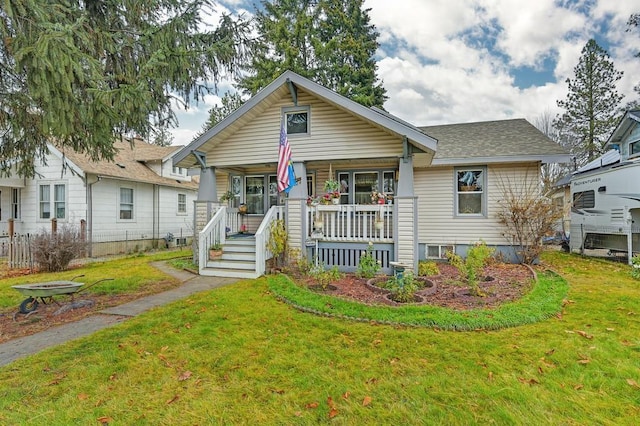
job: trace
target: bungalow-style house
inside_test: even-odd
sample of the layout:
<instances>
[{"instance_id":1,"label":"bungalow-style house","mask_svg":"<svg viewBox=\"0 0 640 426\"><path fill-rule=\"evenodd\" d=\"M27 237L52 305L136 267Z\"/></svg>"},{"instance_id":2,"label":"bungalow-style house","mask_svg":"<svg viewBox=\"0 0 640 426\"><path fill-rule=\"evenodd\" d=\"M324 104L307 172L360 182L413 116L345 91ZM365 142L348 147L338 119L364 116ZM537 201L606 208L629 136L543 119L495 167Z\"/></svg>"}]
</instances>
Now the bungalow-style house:
<instances>
[{"instance_id":1,"label":"bungalow-style house","mask_svg":"<svg viewBox=\"0 0 640 426\"><path fill-rule=\"evenodd\" d=\"M7 237L11 227L14 234L34 233L52 229L52 219L56 220L58 228L67 225L86 228L86 239L92 243L92 255L113 254L105 251L109 249L109 242L127 240L140 250L156 244L170 233L179 238L181 227L185 236L191 236L193 224L193 205L196 198L198 185L183 169L172 166L172 155L182 147L162 147L140 141L123 140L114 143L118 150L113 162L102 161L94 163L88 156L69 150L61 151L52 144L48 146L50 153L36 168L36 176L32 179L13 177L0 179L0 236Z\"/></svg>"},{"instance_id":2,"label":"bungalow-style house","mask_svg":"<svg viewBox=\"0 0 640 426\"><path fill-rule=\"evenodd\" d=\"M538 185L541 163L569 161L566 152L523 119L424 127L419 128L376 108L365 107L288 70L233 113L174 155L174 166L202 169L199 193L199 265L201 274L228 276L258 276L265 272L265 260L270 257L268 247L270 223L277 218L285 219L289 248L328 267L336 265L343 271L355 270L361 253L372 241L375 254L386 272L391 272L393 267L406 267L416 270L419 259L443 257L447 249L464 255L469 246L481 240L511 256L513 252L495 215L506 188L521 190ZM276 175L281 125L285 126L297 183L288 194L278 193ZM337 181L336 201L316 204L316 198L325 195L325 181ZM211 260L206 253L212 243L224 246L222 258ZM219 195L230 190L233 198L227 203L218 203ZM240 214L236 208L241 203L246 206L247 214ZM245 230L253 237L233 238Z\"/></svg>"}]
</instances>

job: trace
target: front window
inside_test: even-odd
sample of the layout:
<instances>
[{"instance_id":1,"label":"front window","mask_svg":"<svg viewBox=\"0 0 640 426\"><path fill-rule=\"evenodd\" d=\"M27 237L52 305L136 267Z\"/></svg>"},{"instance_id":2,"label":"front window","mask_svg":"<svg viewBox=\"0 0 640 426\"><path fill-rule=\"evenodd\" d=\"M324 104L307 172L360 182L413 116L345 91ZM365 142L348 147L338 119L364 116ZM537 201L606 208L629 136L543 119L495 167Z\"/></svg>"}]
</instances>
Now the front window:
<instances>
[{"instance_id":1,"label":"front window","mask_svg":"<svg viewBox=\"0 0 640 426\"><path fill-rule=\"evenodd\" d=\"M456 214L460 216L479 216L485 214L485 177L486 173L484 168L474 168L472 169L458 169L455 171L456 181Z\"/></svg>"},{"instance_id":2,"label":"front window","mask_svg":"<svg viewBox=\"0 0 640 426\"><path fill-rule=\"evenodd\" d=\"M336 176L339 184L341 203L346 204L350 203L361 204L371 204L374 202L372 198L373 193L383 193L387 200L391 200L394 196L396 183L395 179L396 173L392 170L383 170L381 171L370 171L338 172Z\"/></svg>"},{"instance_id":3,"label":"front window","mask_svg":"<svg viewBox=\"0 0 640 426\"><path fill-rule=\"evenodd\" d=\"M178 213L186 213L186 202L187 204L186 198L186 194L178 194L178 203L177 207Z\"/></svg>"},{"instance_id":4,"label":"front window","mask_svg":"<svg viewBox=\"0 0 640 426\"><path fill-rule=\"evenodd\" d=\"M284 114L284 118L286 125L286 129L287 135L310 135L310 129L309 121L310 113L310 109L308 106L304 107L296 107L286 108L283 110Z\"/></svg>"},{"instance_id":5,"label":"front window","mask_svg":"<svg viewBox=\"0 0 640 426\"><path fill-rule=\"evenodd\" d=\"M133 219L133 212L134 204L133 189L129 188L120 188L120 200L119 217L120 219L129 220Z\"/></svg>"}]
</instances>

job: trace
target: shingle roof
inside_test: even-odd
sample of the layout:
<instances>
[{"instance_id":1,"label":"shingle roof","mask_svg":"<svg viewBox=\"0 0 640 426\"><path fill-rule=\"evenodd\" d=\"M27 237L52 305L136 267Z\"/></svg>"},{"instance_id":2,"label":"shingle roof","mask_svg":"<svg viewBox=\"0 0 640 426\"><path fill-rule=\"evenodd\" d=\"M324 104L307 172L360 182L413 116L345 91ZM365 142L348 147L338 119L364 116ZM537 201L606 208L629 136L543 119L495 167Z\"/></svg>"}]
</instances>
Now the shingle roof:
<instances>
[{"instance_id":1,"label":"shingle roof","mask_svg":"<svg viewBox=\"0 0 640 426\"><path fill-rule=\"evenodd\" d=\"M551 140L531 124L524 119L505 120L419 127L422 131L438 140L437 150L434 159L434 164L451 162L453 160L467 161L493 159L497 161L525 159L529 157L565 157L568 162L568 154L566 150Z\"/></svg>"},{"instance_id":2,"label":"shingle roof","mask_svg":"<svg viewBox=\"0 0 640 426\"><path fill-rule=\"evenodd\" d=\"M87 155L78 153L72 150L66 150L62 152L65 157L81 169L85 173L126 180L189 189L195 189L199 186L193 181L179 181L174 178L160 176L143 163L147 161L160 161L168 155L182 148L181 146L161 147L138 140L132 145L128 140L114 142L117 152L114 158L113 162L105 161L94 162Z\"/></svg>"}]
</instances>

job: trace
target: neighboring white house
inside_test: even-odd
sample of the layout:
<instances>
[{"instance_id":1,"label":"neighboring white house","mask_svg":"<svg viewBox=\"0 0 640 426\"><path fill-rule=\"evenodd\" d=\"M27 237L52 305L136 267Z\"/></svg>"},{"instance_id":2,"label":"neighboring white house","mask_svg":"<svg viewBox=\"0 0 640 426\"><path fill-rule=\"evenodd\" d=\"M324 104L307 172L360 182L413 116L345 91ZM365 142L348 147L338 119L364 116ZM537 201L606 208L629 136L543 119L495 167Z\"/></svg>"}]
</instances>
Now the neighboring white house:
<instances>
[{"instance_id":1,"label":"neighboring white house","mask_svg":"<svg viewBox=\"0 0 640 426\"><path fill-rule=\"evenodd\" d=\"M264 273L269 224L275 217L284 217L287 226L289 246L323 262L327 266L335 265L346 271L356 268L360 255L370 241L374 243L377 257L387 272L394 261L416 268L420 259L441 257L449 248L464 255L468 246L481 239L512 256L512 251L496 216L506 190L539 189L541 163L570 161L567 152L523 119L424 127L418 128L377 108L367 108L288 70L237 110L175 155L173 164L187 168L202 167L199 197L214 204L214 217L201 236L200 270L202 274L243 276L230 259L211 261L204 254L210 241L227 242L227 235L237 231L236 212L216 204L220 193L231 189L236 200L248 205L248 214L240 218L256 236L255 260L239 266L252 270L244 276L255 276ZM285 125L298 183L286 197L276 191L276 171L281 123ZM330 178L341 183L339 205L307 206L307 197L323 195L324 182ZM373 191L385 192L388 204L372 204Z\"/></svg>"},{"instance_id":2,"label":"neighboring white house","mask_svg":"<svg viewBox=\"0 0 640 426\"><path fill-rule=\"evenodd\" d=\"M181 168L172 166L171 156L182 147L161 147L138 140L132 141L125 140L114 143L118 151L113 162L102 161L96 162L90 160L88 156L68 150L62 152L53 145L49 145L50 152L45 161L37 164L35 178L0 178L0 236L6 236L9 230L9 220L13 221L14 234L34 233L51 229L52 219L56 219L58 227L69 225L86 227L88 240L94 243L125 240L135 242L138 250L156 243L168 234L189 236L193 234L193 205L197 195L198 184ZM102 254L98 248L92 255Z\"/></svg>"}]
</instances>

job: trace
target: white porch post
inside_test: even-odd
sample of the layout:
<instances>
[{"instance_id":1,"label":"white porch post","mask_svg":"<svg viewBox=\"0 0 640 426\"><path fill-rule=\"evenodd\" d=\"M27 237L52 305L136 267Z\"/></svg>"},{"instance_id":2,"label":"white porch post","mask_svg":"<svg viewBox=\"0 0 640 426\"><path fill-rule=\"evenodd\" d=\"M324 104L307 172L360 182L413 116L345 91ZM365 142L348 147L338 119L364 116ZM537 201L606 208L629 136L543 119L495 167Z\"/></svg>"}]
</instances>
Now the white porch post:
<instances>
[{"instance_id":1,"label":"white porch post","mask_svg":"<svg viewBox=\"0 0 640 426\"><path fill-rule=\"evenodd\" d=\"M288 234L289 243L289 247L295 249L300 250L302 254L305 248L306 231L306 221L305 206L308 195L307 190L306 164L294 161L293 165L295 174L297 181L295 185L290 191L285 203L285 214L286 226Z\"/></svg>"},{"instance_id":2,"label":"white porch post","mask_svg":"<svg viewBox=\"0 0 640 426\"><path fill-rule=\"evenodd\" d=\"M397 194L394 198L395 215L394 234L396 236L395 255L396 261L409 265L413 265L413 270L416 274L418 263L418 230L417 207L417 199L414 194L413 158L409 156L399 159L399 174Z\"/></svg>"}]
</instances>

